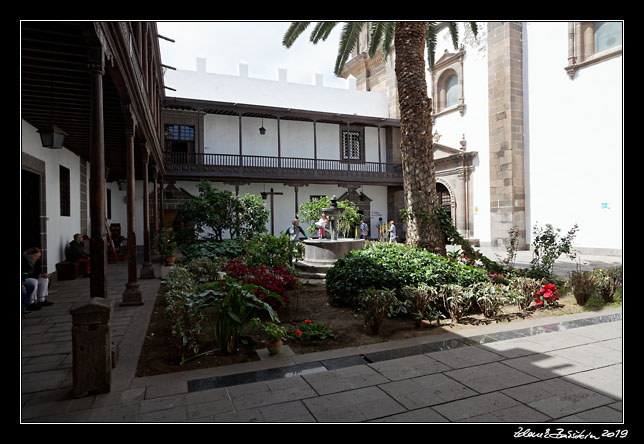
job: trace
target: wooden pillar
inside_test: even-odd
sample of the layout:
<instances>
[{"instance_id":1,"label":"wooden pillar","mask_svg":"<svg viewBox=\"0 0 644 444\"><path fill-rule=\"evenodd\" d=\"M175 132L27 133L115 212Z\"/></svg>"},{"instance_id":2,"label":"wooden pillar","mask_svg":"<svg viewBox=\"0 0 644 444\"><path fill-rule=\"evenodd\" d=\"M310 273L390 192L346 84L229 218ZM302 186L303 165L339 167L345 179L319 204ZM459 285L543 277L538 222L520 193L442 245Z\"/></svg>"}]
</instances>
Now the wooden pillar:
<instances>
[{"instance_id":1,"label":"wooden pillar","mask_svg":"<svg viewBox=\"0 0 644 444\"><path fill-rule=\"evenodd\" d=\"M141 150L143 166L143 215L144 221L143 225L144 245L144 259L140 274L140 279L154 279L155 277L154 268L151 262L150 221L149 188L149 177L148 173L149 155L147 144L143 143L141 146Z\"/></svg>"},{"instance_id":2,"label":"wooden pillar","mask_svg":"<svg viewBox=\"0 0 644 444\"><path fill-rule=\"evenodd\" d=\"M128 260L128 280L123 296L122 305L141 305L143 302L143 296L141 292L137 278L136 253L136 218L135 195L135 166L134 143L134 131L135 123L129 105L124 106L125 114L126 161L127 189L126 201L127 211L127 238Z\"/></svg>"},{"instance_id":3,"label":"wooden pillar","mask_svg":"<svg viewBox=\"0 0 644 444\"><path fill-rule=\"evenodd\" d=\"M107 287L106 283L107 267L106 209L104 133L103 98L104 53L102 47L90 47L89 62L89 69L91 78L90 139L90 218L91 222L90 251L91 274L90 279L90 298L100 297L107 298Z\"/></svg>"},{"instance_id":4,"label":"wooden pillar","mask_svg":"<svg viewBox=\"0 0 644 444\"><path fill-rule=\"evenodd\" d=\"M153 210L154 214L153 221L153 234L151 243L152 245L152 252L155 256L159 254L158 247L158 236L160 228L159 223L159 208L158 201L159 197L158 188L158 167L156 163L153 172L153 180L154 184L153 193L154 196L153 201Z\"/></svg>"}]
</instances>

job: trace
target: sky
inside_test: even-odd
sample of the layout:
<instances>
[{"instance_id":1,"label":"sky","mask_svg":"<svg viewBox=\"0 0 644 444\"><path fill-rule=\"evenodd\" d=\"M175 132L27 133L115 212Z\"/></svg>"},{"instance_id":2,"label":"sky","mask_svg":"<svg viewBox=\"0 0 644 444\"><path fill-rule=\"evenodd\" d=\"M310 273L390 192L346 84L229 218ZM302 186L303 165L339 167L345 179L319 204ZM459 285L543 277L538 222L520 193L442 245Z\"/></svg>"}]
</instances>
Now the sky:
<instances>
[{"instance_id":1,"label":"sky","mask_svg":"<svg viewBox=\"0 0 644 444\"><path fill-rule=\"evenodd\" d=\"M291 23L286 21L263 22L259 21L251 22L218 21L204 22L169 22L159 21L157 25L159 34L174 40L174 43L159 38L162 63L179 69L196 70L196 57L206 58L206 72L220 74L237 75L239 62L243 60L248 63L249 77L271 80L278 80L278 68L287 68L287 81L293 83L314 84L314 74L321 72L324 76L324 85L342 88L346 87L346 79L336 77L333 72L341 30L341 24L337 25L326 41L314 45L308 40L314 24L310 25L289 49L282 45L282 38Z\"/></svg>"}]
</instances>

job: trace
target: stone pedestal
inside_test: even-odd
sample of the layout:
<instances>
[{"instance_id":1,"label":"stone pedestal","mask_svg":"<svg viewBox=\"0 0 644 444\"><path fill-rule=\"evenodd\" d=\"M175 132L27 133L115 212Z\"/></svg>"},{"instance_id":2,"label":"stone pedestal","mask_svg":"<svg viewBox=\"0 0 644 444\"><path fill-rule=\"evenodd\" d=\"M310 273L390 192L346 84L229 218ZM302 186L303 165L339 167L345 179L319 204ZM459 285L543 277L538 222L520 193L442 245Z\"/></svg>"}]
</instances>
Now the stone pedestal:
<instances>
[{"instance_id":1,"label":"stone pedestal","mask_svg":"<svg viewBox=\"0 0 644 444\"><path fill-rule=\"evenodd\" d=\"M91 392L106 393L110 391L111 387L112 351L110 322L113 309L114 301L98 297L74 304L70 312L72 316L72 343L73 397L84 397Z\"/></svg>"}]
</instances>

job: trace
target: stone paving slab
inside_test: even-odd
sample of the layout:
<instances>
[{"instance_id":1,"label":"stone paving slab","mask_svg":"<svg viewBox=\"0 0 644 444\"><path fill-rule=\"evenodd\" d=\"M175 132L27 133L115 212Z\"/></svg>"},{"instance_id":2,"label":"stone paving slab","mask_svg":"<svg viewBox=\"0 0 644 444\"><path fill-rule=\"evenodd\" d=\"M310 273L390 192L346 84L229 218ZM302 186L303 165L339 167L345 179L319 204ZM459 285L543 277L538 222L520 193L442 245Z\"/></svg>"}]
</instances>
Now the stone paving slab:
<instances>
[{"instance_id":1,"label":"stone paving slab","mask_svg":"<svg viewBox=\"0 0 644 444\"><path fill-rule=\"evenodd\" d=\"M501 392L518 401L547 415L551 418L559 418L592 409L597 407L614 403L614 399L568 381L563 378L557 378L504 390Z\"/></svg>"},{"instance_id":2,"label":"stone paving slab","mask_svg":"<svg viewBox=\"0 0 644 444\"><path fill-rule=\"evenodd\" d=\"M451 371L444 373L448 376L475 390L479 393L486 393L538 381L538 379L534 377L498 362L485 364Z\"/></svg>"},{"instance_id":3,"label":"stone paving slab","mask_svg":"<svg viewBox=\"0 0 644 444\"><path fill-rule=\"evenodd\" d=\"M405 412L405 408L377 387L367 387L358 389L346 391L303 400L305 404L317 421L322 422L361 422Z\"/></svg>"},{"instance_id":4,"label":"stone paving slab","mask_svg":"<svg viewBox=\"0 0 644 444\"><path fill-rule=\"evenodd\" d=\"M409 379L378 385L383 390L390 396L408 409L412 410L452 401L477 395L477 393L459 382L441 373Z\"/></svg>"}]
</instances>

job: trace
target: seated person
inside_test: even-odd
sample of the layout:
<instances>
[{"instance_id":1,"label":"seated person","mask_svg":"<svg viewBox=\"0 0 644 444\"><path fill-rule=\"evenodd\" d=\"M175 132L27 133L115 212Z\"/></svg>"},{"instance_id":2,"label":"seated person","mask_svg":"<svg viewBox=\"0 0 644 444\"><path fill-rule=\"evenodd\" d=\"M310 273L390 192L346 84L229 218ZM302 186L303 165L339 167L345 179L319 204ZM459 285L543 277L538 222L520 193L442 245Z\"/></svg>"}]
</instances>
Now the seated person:
<instances>
[{"instance_id":1,"label":"seated person","mask_svg":"<svg viewBox=\"0 0 644 444\"><path fill-rule=\"evenodd\" d=\"M28 303L27 310L31 311L40 309L41 307L53 305L53 303L46 300L48 295L49 275L45 273L41 273L41 252L39 248L33 247L24 252L22 256L22 277L23 285L31 284L34 288L28 296Z\"/></svg>"},{"instance_id":2,"label":"seated person","mask_svg":"<svg viewBox=\"0 0 644 444\"><path fill-rule=\"evenodd\" d=\"M80 234L74 234L74 240L70 242L66 251L67 255L66 260L69 262L77 262L81 264L84 275L86 276L90 274L90 269L89 256L85 249L84 240L84 236Z\"/></svg>"}]
</instances>

